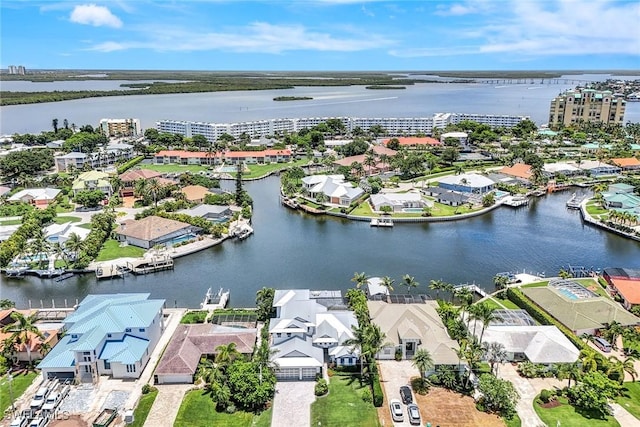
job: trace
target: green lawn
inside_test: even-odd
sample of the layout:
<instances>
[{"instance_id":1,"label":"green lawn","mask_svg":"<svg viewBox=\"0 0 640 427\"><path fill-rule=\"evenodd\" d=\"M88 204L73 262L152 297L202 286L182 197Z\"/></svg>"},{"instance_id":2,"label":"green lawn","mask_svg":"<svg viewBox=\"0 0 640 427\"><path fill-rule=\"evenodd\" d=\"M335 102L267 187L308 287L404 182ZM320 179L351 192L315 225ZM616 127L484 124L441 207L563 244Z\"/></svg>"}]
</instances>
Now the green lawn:
<instances>
[{"instance_id":1,"label":"green lawn","mask_svg":"<svg viewBox=\"0 0 640 427\"><path fill-rule=\"evenodd\" d=\"M520 308L514 303L509 300L506 300L500 299L496 297L492 297L485 300L483 302L493 308L500 309L510 309L515 310Z\"/></svg>"},{"instance_id":2,"label":"green lawn","mask_svg":"<svg viewBox=\"0 0 640 427\"><path fill-rule=\"evenodd\" d=\"M14 401L19 398L38 375L34 372L30 372L26 375L20 374L14 374L12 382L12 396ZM11 397L9 391L9 386L6 375L1 377L0 378L0 414L4 414L5 410L11 407Z\"/></svg>"},{"instance_id":3,"label":"green lawn","mask_svg":"<svg viewBox=\"0 0 640 427\"><path fill-rule=\"evenodd\" d=\"M208 313L207 311L198 310L196 311L190 311L184 314L184 315L179 323L186 324L190 324L203 323Z\"/></svg>"},{"instance_id":4,"label":"green lawn","mask_svg":"<svg viewBox=\"0 0 640 427\"><path fill-rule=\"evenodd\" d=\"M586 206L586 209L587 213L593 216L598 215L604 214L608 212L608 210L601 207L598 203L594 202L588 202Z\"/></svg>"},{"instance_id":5,"label":"green lawn","mask_svg":"<svg viewBox=\"0 0 640 427\"><path fill-rule=\"evenodd\" d=\"M538 415L546 425L551 426L559 425L563 427L582 427L586 426L593 427L611 427L620 426L613 416L607 417L606 419L592 418L588 412L580 411L568 404L566 398L560 396L559 400L562 404L558 407L546 409L541 407L534 401L533 407Z\"/></svg>"},{"instance_id":6,"label":"green lawn","mask_svg":"<svg viewBox=\"0 0 640 427\"><path fill-rule=\"evenodd\" d=\"M208 427L213 426L236 427L241 427L256 426L265 427L270 425L271 411L266 411L259 415L255 415L251 413L240 411L233 414L228 414L224 412L220 413L216 411L214 403L209 395L200 390L194 390L185 394L174 423L174 427Z\"/></svg>"},{"instance_id":7,"label":"green lawn","mask_svg":"<svg viewBox=\"0 0 640 427\"><path fill-rule=\"evenodd\" d=\"M356 207L351 213L351 215L360 216L371 217L375 217L379 216L379 215L373 212L371 207L367 200Z\"/></svg>"},{"instance_id":8,"label":"green lawn","mask_svg":"<svg viewBox=\"0 0 640 427\"><path fill-rule=\"evenodd\" d=\"M601 287L596 281L591 278L570 278L569 280L576 282L588 288L588 287L593 286L596 290L597 293L601 293L600 290L604 291ZM527 284L520 287L525 288L539 287L548 286L549 280L538 282ZM602 292L601 294L606 296L605 292Z\"/></svg>"},{"instance_id":9,"label":"green lawn","mask_svg":"<svg viewBox=\"0 0 640 427\"><path fill-rule=\"evenodd\" d=\"M90 230L91 228L91 224L89 223L82 223L84 224L79 224L78 227L85 228Z\"/></svg>"},{"instance_id":10,"label":"green lawn","mask_svg":"<svg viewBox=\"0 0 640 427\"><path fill-rule=\"evenodd\" d=\"M616 402L619 404L629 412L636 418L640 419L640 382L624 382L624 387L623 394L616 399Z\"/></svg>"},{"instance_id":11,"label":"green lawn","mask_svg":"<svg viewBox=\"0 0 640 427\"><path fill-rule=\"evenodd\" d=\"M340 375L336 374L330 378L329 389L329 393L322 397L317 398L315 402L311 405L311 426L336 427L348 426L353 427L361 426L366 427L379 426L376 408L370 403L365 403L362 399L362 393L369 385L361 386L357 376L353 375Z\"/></svg>"},{"instance_id":12,"label":"green lawn","mask_svg":"<svg viewBox=\"0 0 640 427\"><path fill-rule=\"evenodd\" d=\"M306 165L309 161L307 158L302 159L287 163L256 164L246 165L249 169L250 173L243 173L243 179L249 179L261 177L271 172L284 169L289 167Z\"/></svg>"},{"instance_id":13,"label":"green lawn","mask_svg":"<svg viewBox=\"0 0 640 427\"><path fill-rule=\"evenodd\" d=\"M144 254L145 250L144 249L129 245L124 247L120 247L120 243L116 240L110 239L106 241L96 259L97 262L111 260L123 257L131 257L135 258L140 257Z\"/></svg>"},{"instance_id":14,"label":"green lawn","mask_svg":"<svg viewBox=\"0 0 640 427\"><path fill-rule=\"evenodd\" d=\"M142 396L134 412L134 422L129 426L134 427L142 427L146 420L150 410L158 394L158 390L155 389L150 392Z\"/></svg>"},{"instance_id":15,"label":"green lawn","mask_svg":"<svg viewBox=\"0 0 640 427\"><path fill-rule=\"evenodd\" d=\"M22 220L20 219L17 219L13 220L7 220L1 221L0 219L0 226L15 225L20 225L22 224Z\"/></svg>"},{"instance_id":16,"label":"green lawn","mask_svg":"<svg viewBox=\"0 0 640 427\"><path fill-rule=\"evenodd\" d=\"M74 223L79 222L82 220L81 218L72 216L56 216L58 217L54 218L54 222L57 224L62 224L70 222Z\"/></svg>"},{"instance_id":17,"label":"green lawn","mask_svg":"<svg viewBox=\"0 0 640 427\"><path fill-rule=\"evenodd\" d=\"M511 419L507 419L503 418L503 420L505 423L506 427L519 427L523 426L521 420L517 414L515 414Z\"/></svg>"},{"instance_id":18,"label":"green lawn","mask_svg":"<svg viewBox=\"0 0 640 427\"><path fill-rule=\"evenodd\" d=\"M460 206L456 207L434 202L434 205L431 211L432 216L436 217L445 216L454 216L458 214L462 214L477 211L480 209L469 209L467 205Z\"/></svg>"}]
</instances>

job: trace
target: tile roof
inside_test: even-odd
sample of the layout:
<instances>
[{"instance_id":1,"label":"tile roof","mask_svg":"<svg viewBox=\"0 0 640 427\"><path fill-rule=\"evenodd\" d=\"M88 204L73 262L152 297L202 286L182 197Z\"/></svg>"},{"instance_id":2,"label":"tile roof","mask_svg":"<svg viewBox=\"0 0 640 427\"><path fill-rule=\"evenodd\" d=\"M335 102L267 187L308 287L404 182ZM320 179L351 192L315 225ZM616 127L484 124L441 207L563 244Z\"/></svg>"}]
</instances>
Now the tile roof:
<instances>
[{"instance_id":1,"label":"tile roof","mask_svg":"<svg viewBox=\"0 0 640 427\"><path fill-rule=\"evenodd\" d=\"M532 174L531 166L523 163L516 163L512 166L506 166L499 170L499 173L519 178L526 179L531 179Z\"/></svg>"},{"instance_id":2,"label":"tile roof","mask_svg":"<svg viewBox=\"0 0 640 427\"><path fill-rule=\"evenodd\" d=\"M628 279L610 278L611 283L618 293L622 295L626 301L633 305L640 305L640 279Z\"/></svg>"},{"instance_id":3,"label":"tile roof","mask_svg":"<svg viewBox=\"0 0 640 427\"><path fill-rule=\"evenodd\" d=\"M18 192L7 199L10 201L20 201L24 197L30 197L36 200L52 200L62 191L54 188L33 188L31 189L25 189Z\"/></svg>"},{"instance_id":4,"label":"tile roof","mask_svg":"<svg viewBox=\"0 0 640 427\"><path fill-rule=\"evenodd\" d=\"M115 233L125 236L147 241L155 240L179 230L191 227L189 224L156 216L151 216L138 220L127 221L116 228Z\"/></svg>"},{"instance_id":5,"label":"tile roof","mask_svg":"<svg viewBox=\"0 0 640 427\"><path fill-rule=\"evenodd\" d=\"M121 182L127 182L136 181L140 179L149 179L154 178L161 177L161 173L152 170L146 169L137 169L133 170L130 170L120 175Z\"/></svg>"},{"instance_id":6,"label":"tile roof","mask_svg":"<svg viewBox=\"0 0 640 427\"><path fill-rule=\"evenodd\" d=\"M184 193L186 200L191 201L202 200L207 194L211 194L206 187L198 185L190 185L182 188L180 192Z\"/></svg>"},{"instance_id":7,"label":"tile roof","mask_svg":"<svg viewBox=\"0 0 640 427\"><path fill-rule=\"evenodd\" d=\"M439 178L439 182L452 185L456 185L468 187L473 188L479 188L491 186L495 185L495 182L485 176L479 174L471 173L465 173L460 175L452 175ZM466 180L466 183L463 183L463 180Z\"/></svg>"},{"instance_id":8,"label":"tile roof","mask_svg":"<svg viewBox=\"0 0 640 427\"><path fill-rule=\"evenodd\" d=\"M215 354L215 349L221 345L226 345L232 342L236 343L236 349L242 354L252 354L255 345L257 334L257 329L235 328L209 324L202 324L188 325L180 324L172 336L155 371L156 375L195 374L200 359L204 354L209 355Z\"/></svg>"},{"instance_id":9,"label":"tile roof","mask_svg":"<svg viewBox=\"0 0 640 427\"><path fill-rule=\"evenodd\" d=\"M618 166L622 167L639 166L640 166L640 160L634 157L629 157L631 158L617 158L611 159L611 162Z\"/></svg>"},{"instance_id":10,"label":"tile roof","mask_svg":"<svg viewBox=\"0 0 640 427\"><path fill-rule=\"evenodd\" d=\"M442 142L434 138L430 137L398 137L397 139L399 142L400 146L415 146L420 145L439 146L443 144ZM386 147L391 139L387 139L382 142Z\"/></svg>"}]
</instances>

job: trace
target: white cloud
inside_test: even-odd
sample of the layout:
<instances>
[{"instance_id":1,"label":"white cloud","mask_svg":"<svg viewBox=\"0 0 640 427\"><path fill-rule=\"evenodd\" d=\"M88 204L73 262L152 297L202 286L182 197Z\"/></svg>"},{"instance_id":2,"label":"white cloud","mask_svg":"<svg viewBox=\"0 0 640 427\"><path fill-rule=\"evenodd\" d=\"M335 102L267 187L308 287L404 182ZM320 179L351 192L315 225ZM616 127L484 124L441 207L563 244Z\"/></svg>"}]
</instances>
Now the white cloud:
<instances>
[{"instance_id":1,"label":"white cloud","mask_svg":"<svg viewBox=\"0 0 640 427\"><path fill-rule=\"evenodd\" d=\"M478 10L474 7L457 3L449 6L445 6L439 5L435 13L436 15L445 16L459 16L474 13Z\"/></svg>"},{"instance_id":2,"label":"white cloud","mask_svg":"<svg viewBox=\"0 0 640 427\"><path fill-rule=\"evenodd\" d=\"M159 51L202 51L215 50L235 52L271 53L275 54L299 50L352 52L391 46L394 42L390 39L372 34L359 34L351 33L347 36L335 36L326 32L312 31L301 25L277 25L261 22L257 22L241 28L234 28L224 32L201 32L181 29L159 28L146 28L143 33L149 38L143 41L129 41L123 42L109 41L94 45L90 50L109 52L130 49L151 49Z\"/></svg>"},{"instance_id":3,"label":"white cloud","mask_svg":"<svg viewBox=\"0 0 640 427\"><path fill-rule=\"evenodd\" d=\"M106 26L116 28L122 27L122 21L116 16L106 7L93 4L87 4L75 6L70 16L70 21L81 24L96 26Z\"/></svg>"}]
</instances>

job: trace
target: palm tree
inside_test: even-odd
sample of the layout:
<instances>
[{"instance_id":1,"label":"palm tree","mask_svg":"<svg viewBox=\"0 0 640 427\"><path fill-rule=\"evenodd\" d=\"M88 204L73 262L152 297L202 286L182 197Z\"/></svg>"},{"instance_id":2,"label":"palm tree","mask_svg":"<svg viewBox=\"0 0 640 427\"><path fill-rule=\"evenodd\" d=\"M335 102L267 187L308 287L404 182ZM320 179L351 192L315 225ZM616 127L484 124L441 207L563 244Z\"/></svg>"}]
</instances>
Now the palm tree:
<instances>
[{"instance_id":1,"label":"palm tree","mask_svg":"<svg viewBox=\"0 0 640 427\"><path fill-rule=\"evenodd\" d=\"M157 179L153 178L150 178L147 184L147 191L153 196L154 204L155 208L157 208L158 202L158 197L163 187Z\"/></svg>"},{"instance_id":2,"label":"palm tree","mask_svg":"<svg viewBox=\"0 0 640 427\"><path fill-rule=\"evenodd\" d=\"M144 198L148 192L148 183L146 179L140 179L136 181L135 180L134 189L134 196L140 198Z\"/></svg>"},{"instance_id":3,"label":"palm tree","mask_svg":"<svg viewBox=\"0 0 640 427\"><path fill-rule=\"evenodd\" d=\"M597 358L597 353L591 349L586 350L581 350L580 355L580 359L582 363L583 372L592 372L596 371L598 367Z\"/></svg>"},{"instance_id":4,"label":"palm tree","mask_svg":"<svg viewBox=\"0 0 640 427\"><path fill-rule=\"evenodd\" d=\"M263 340L262 344L258 347L253 356L252 360L258 367L259 371L259 375L260 383L262 380L262 373L263 369L269 369L273 370L279 366L276 362L272 361L272 357L280 351L277 349L271 349L268 344L267 340Z\"/></svg>"},{"instance_id":5,"label":"palm tree","mask_svg":"<svg viewBox=\"0 0 640 427\"><path fill-rule=\"evenodd\" d=\"M216 354L215 358L215 362L224 366L231 364L235 360L242 357L242 354L237 351L235 342L232 342L226 345L219 345L215 350Z\"/></svg>"},{"instance_id":6,"label":"palm tree","mask_svg":"<svg viewBox=\"0 0 640 427\"><path fill-rule=\"evenodd\" d=\"M495 275L493 279L494 284L496 287L496 289L501 290L507 287L508 285L508 277L504 275Z\"/></svg>"},{"instance_id":7,"label":"palm tree","mask_svg":"<svg viewBox=\"0 0 640 427\"><path fill-rule=\"evenodd\" d=\"M436 300L440 299L439 298L439 290L443 290L443 286L444 284L442 280L431 280L429 285L429 289L432 290L436 290Z\"/></svg>"},{"instance_id":8,"label":"palm tree","mask_svg":"<svg viewBox=\"0 0 640 427\"><path fill-rule=\"evenodd\" d=\"M421 381L425 381L426 373L434 368L434 362L432 357L428 350L423 348L419 348L415 353L412 360L412 365L418 369L420 373Z\"/></svg>"},{"instance_id":9,"label":"palm tree","mask_svg":"<svg viewBox=\"0 0 640 427\"><path fill-rule=\"evenodd\" d=\"M361 370L360 374L363 375L364 368L364 362L367 344L367 328L364 324L357 325L359 326L352 325L352 330L354 337L348 339L344 341L343 345L351 347L349 350L352 354L356 349L359 351L360 355L359 355Z\"/></svg>"},{"instance_id":10,"label":"palm tree","mask_svg":"<svg viewBox=\"0 0 640 427\"><path fill-rule=\"evenodd\" d=\"M491 321L501 318L495 314L496 308L484 303L481 303L480 306L482 307L480 315L480 320L483 322L481 334L479 342L482 344L483 335L486 329Z\"/></svg>"},{"instance_id":11,"label":"palm tree","mask_svg":"<svg viewBox=\"0 0 640 427\"><path fill-rule=\"evenodd\" d=\"M507 357L505 347L502 343L494 342L486 343L482 346L485 353L485 357L490 364L492 373L497 376L498 372L498 364L504 362Z\"/></svg>"},{"instance_id":12,"label":"palm tree","mask_svg":"<svg viewBox=\"0 0 640 427\"><path fill-rule=\"evenodd\" d=\"M369 278L365 273L366 272L360 272L362 273L355 272L353 278L350 280L356 284L356 288L360 289L363 286L367 285Z\"/></svg>"},{"instance_id":13,"label":"palm tree","mask_svg":"<svg viewBox=\"0 0 640 427\"><path fill-rule=\"evenodd\" d=\"M606 373L610 379L612 375L621 385L624 381L625 373L624 363L614 356L611 356L607 359L609 363Z\"/></svg>"},{"instance_id":14,"label":"palm tree","mask_svg":"<svg viewBox=\"0 0 640 427\"><path fill-rule=\"evenodd\" d=\"M632 382L635 382L637 374L638 374L635 368L635 359L632 357L627 357L622 363L622 364L624 371L630 375L632 379Z\"/></svg>"},{"instance_id":15,"label":"palm tree","mask_svg":"<svg viewBox=\"0 0 640 427\"><path fill-rule=\"evenodd\" d=\"M58 242L54 243L52 247L53 255L55 259L59 259L63 261L66 269L67 267L68 269L68 258L66 254L64 246L61 243Z\"/></svg>"},{"instance_id":16,"label":"palm tree","mask_svg":"<svg viewBox=\"0 0 640 427\"><path fill-rule=\"evenodd\" d=\"M381 280L380 285L387 289L387 290L389 293L394 291L394 286L393 288L394 280L388 276L384 276Z\"/></svg>"},{"instance_id":17,"label":"palm tree","mask_svg":"<svg viewBox=\"0 0 640 427\"><path fill-rule=\"evenodd\" d=\"M375 155L372 150L371 150L366 153L364 161L364 166L368 166L368 175L372 175L371 174L372 169L377 163Z\"/></svg>"},{"instance_id":18,"label":"palm tree","mask_svg":"<svg viewBox=\"0 0 640 427\"><path fill-rule=\"evenodd\" d=\"M78 258L78 252L83 249L84 244L80 236L75 233L71 233L68 239L64 244L65 248L70 251L74 254L74 260Z\"/></svg>"},{"instance_id":19,"label":"palm tree","mask_svg":"<svg viewBox=\"0 0 640 427\"><path fill-rule=\"evenodd\" d=\"M581 366L579 362L574 362L572 363L568 363L560 365L558 373L558 379L567 378L568 382L567 388L570 388L572 379L577 383L581 375Z\"/></svg>"},{"instance_id":20,"label":"palm tree","mask_svg":"<svg viewBox=\"0 0 640 427\"><path fill-rule=\"evenodd\" d=\"M45 339L43 333L36 327L37 313L26 316L19 312L15 311L11 314L11 317L14 321L14 323L8 325L3 328L3 332L11 332L11 337L16 345L24 344L30 365L32 364L31 350L32 344L32 339L34 335L41 339Z\"/></svg>"},{"instance_id":21,"label":"palm tree","mask_svg":"<svg viewBox=\"0 0 640 427\"><path fill-rule=\"evenodd\" d=\"M419 286L419 282L417 282L413 276L408 276L410 275L406 274L403 277L403 283L407 288L408 292L410 293L412 288L415 288Z\"/></svg>"},{"instance_id":22,"label":"palm tree","mask_svg":"<svg viewBox=\"0 0 640 427\"><path fill-rule=\"evenodd\" d=\"M615 320L605 326L607 327L602 331L603 338L604 336L609 342L614 350L617 349L617 341L618 337L622 335L624 330L623 326L618 322Z\"/></svg>"}]
</instances>

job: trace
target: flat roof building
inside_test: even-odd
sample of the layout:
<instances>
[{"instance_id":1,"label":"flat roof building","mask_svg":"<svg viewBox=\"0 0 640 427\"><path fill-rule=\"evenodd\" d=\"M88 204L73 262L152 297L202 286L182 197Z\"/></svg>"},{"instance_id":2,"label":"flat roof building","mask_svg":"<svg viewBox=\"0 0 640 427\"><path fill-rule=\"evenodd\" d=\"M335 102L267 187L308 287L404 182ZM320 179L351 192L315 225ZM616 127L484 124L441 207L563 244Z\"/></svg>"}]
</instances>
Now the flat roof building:
<instances>
[{"instance_id":1,"label":"flat roof building","mask_svg":"<svg viewBox=\"0 0 640 427\"><path fill-rule=\"evenodd\" d=\"M552 99L550 107L549 118L549 126L556 129L562 126L568 126L581 122L623 124L624 116L626 105L623 95L614 94L610 91L599 91L592 89L579 89L567 91Z\"/></svg>"}]
</instances>

